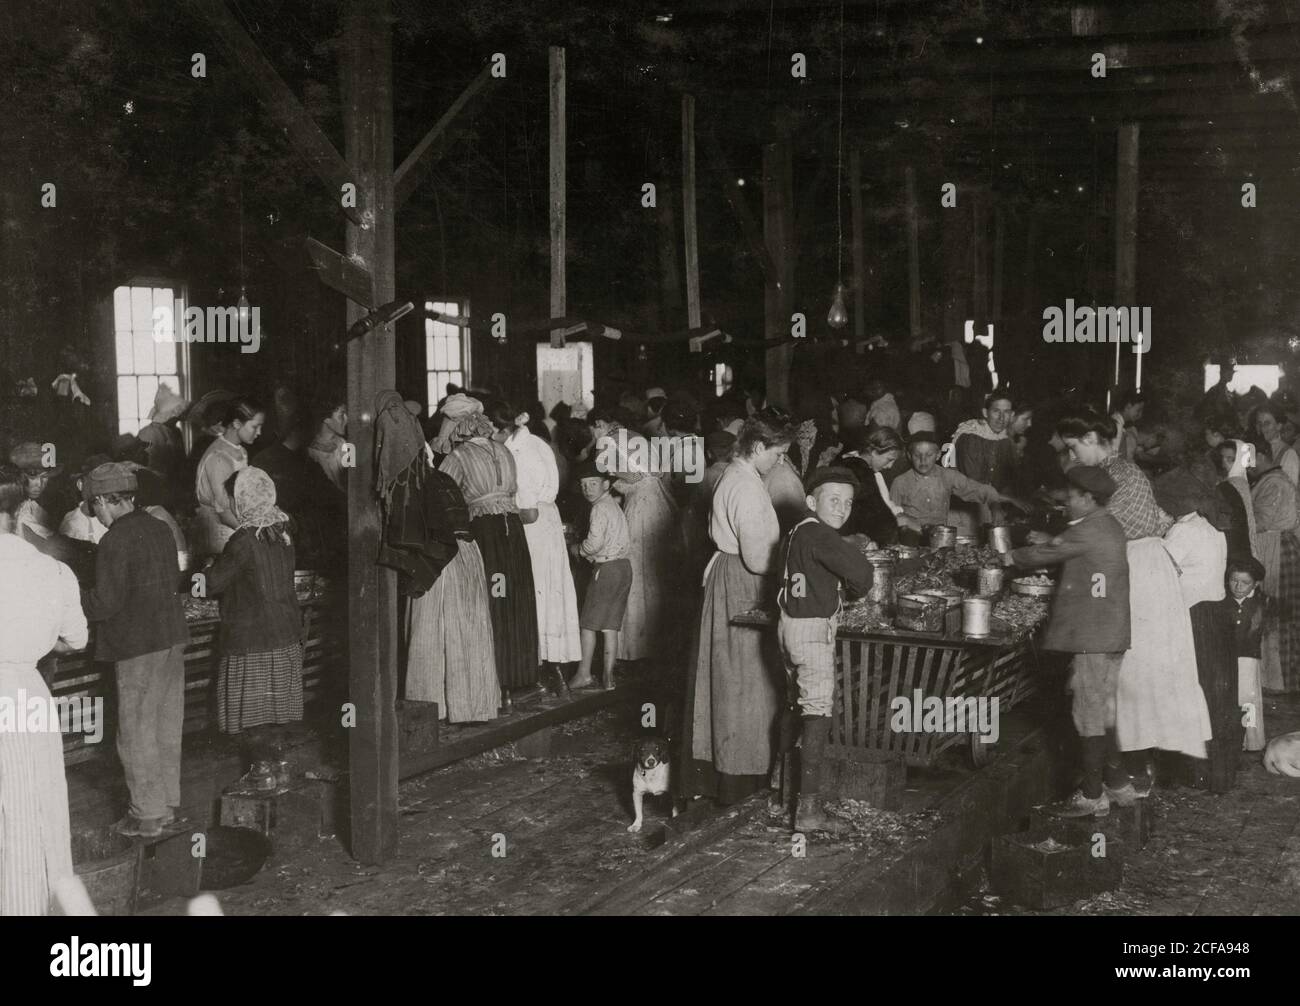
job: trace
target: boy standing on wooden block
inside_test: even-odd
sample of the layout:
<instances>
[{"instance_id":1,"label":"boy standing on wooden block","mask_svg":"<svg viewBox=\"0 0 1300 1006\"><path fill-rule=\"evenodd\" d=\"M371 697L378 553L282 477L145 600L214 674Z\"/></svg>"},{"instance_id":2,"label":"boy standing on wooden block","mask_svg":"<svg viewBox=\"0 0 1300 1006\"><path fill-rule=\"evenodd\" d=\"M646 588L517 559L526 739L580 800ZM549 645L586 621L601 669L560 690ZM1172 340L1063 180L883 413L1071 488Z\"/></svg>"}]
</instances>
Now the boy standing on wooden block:
<instances>
[{"instance_id":1,"label":"boy standing on wooden block","mask_svg":"<svg viewBox=\"0 0 1300 1006\"><path fill-rule=\"evenodd\" d=\"M135 506L136 474L124 464L111 463L97 466L83 480L83 495L107 530L98 546L95 587L81 595L86 618L96 624L96 659L115 663L118 698L117 748L124 770L131 802L127 815L114 826L122 835L155 837L176 818L180 801L181 746L185 688L184 649L189 637L181 599L177 592L176 542L166 525Z\"/></svg>"},{"instance_id":2,"label":"boy standing on wooden block","mask_svg":"<svg viewBox=\"0 0 1300 1006\"><path fill-rule=\"evenodd\" d=\"M1114 737L1118 683L1123 654L1130 644L1129 578L1125 535L1120 523L1104 507L1117 488L1112 478L1099 467L1080 465L1067 471L1069 527L1055 539L1044 532L1030 532L1031 545L1004 554L1004 564L1025 567L1063 565L1042 645L1044 649L1074 654L1069 686L1072 696L1072 717L1083 748L1083 783L1056 813L1060 817L1106 816L1112 799L1126 807L1138 797L1128 774L1117 768L1107 772L1108 757L1116 764ZM1104 785L1103 774L1110 775L1113 785Z\"/></svg>"},{"instance_id":3,"label":"boy standing on wooden block","mask_svg":"<svg viewBox=\"0 0 1300 1006\"><path fill-rule=\"evenodd\" d=\"M790 686L797 687L797 700L802 719L799 791L794 827L797 832L822 831L838 835L850 831L848 823L825 813L820 792L820 770L830 729L834 690L834 650L841 600L841 582L847 582L857 593L865 593L871 582L871 567L863 554L838 533L850 515L858 484L854 475L843 467L820 468L808 478L806 504L811 512L792 528L783 546L783 577L778 599L780 611L779 637Z\"/></svg>"}]
</instances>

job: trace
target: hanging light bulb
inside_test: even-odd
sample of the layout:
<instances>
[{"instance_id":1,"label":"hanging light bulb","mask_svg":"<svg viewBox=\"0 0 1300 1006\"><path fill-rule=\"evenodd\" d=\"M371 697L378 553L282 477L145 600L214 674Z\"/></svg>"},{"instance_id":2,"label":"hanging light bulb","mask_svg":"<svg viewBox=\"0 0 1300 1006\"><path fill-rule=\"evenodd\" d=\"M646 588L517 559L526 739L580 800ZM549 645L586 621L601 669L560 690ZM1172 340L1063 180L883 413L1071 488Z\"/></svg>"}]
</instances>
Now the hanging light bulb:
<instances>
[{"instance_id":1,"label":"hanging light bulb","mask_svg":"<svg viewBox=\"0 0 1300 1006\"><path fill-rule=\"evenodd\" d=\"M637 353L637 360L644 363L648 358L646 346L643 342L639 347Z\"/></svg>"},{"instance_id":2,"label":"hanging light bulb","mask_svg":"<svg viewBox=\"0 0 1300 1006\"><path fill-rule=\"evenodd\" d=\"M827 316L827 322L830 327L836 329L841 329L845 327L848 321L848 316L844 297L845 291L844 284L841 282L836 284L832 304Z\"/></svg>"},{"instance_id":3,"label":"hanging light bulb","mask_svg":"<svg viewBox=\"0 0 1300 1006\"><path fill-rule=\"evenodd\" d=\"M238 318L241 333L249 331L250 311L250 305L246 295L244 287L241 285L240 295L237 302Z\"/></svg>"}]
</instances>

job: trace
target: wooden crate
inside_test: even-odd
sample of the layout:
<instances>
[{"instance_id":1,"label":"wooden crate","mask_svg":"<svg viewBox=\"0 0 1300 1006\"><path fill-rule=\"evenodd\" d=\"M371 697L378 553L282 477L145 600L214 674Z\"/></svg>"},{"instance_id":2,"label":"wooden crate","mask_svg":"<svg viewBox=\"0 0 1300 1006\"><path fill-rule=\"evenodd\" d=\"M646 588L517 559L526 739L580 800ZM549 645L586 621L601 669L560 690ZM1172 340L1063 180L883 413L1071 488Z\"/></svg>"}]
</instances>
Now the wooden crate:
<instances>
[{"instance_id":1,"label":"wooden crate","mask_svg":"<svg viewBox=\"0 0 1300 1006\"><path fill-rule=\"evenodd\" d=\"M69 734L64 737L65 764L74 764L114 752L116 693L113 664L92 660L93 643L84 651L61 655L42 665L51 667L47 681L53 696L103 698L106 724L103 736L98 744L88 744L82 734ZM303 603L303 685L305 706L328 699L335 685L345 680L347 658L345 620L339 617L336 600L328 598ZM188 622L190 637L185 648L184 734L192 734L216 725L214 701L219 655L219 620L206 619Z\"/></svg>"},{"instance_id":2,"label":"wooden crate","mask_svg":"<svg viewBox=\"0 0 1300 1006\"><path fill-rule=\"evenodd\" d=\"M1035 692L1034 665L1027 642L1002 646L952 640L905 638L883 635L842 633L838 643L835 698L831 739L833 745L871 753L883 760L900 759L912 766L929 766L941 752L956 744L971 744L970 732L896 731L890 728L891 704L896 697L912 698L918 689L923 698L936 697L942 699L971 697L998 698L1002 714Z\"/></svg>"}]
</instances>

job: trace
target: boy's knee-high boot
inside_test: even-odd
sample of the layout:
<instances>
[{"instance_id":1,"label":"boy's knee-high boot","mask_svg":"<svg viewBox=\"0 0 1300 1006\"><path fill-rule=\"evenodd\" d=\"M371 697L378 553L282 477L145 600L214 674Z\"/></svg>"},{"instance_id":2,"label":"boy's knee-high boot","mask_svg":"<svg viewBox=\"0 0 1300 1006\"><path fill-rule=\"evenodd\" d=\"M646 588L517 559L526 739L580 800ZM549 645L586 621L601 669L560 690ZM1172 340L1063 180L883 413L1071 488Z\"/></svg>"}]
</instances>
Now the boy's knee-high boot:
<instances>
[{"instance_id":1,"label":"boy's knee-high boot","mask_svg":"<svg viewBox=\"0 0 1300 1006\"><path fill-rule=\"evenodd\" d=\"M819 831L837 835L849 833L852 829L848 823L825 812L820 791L820 773L830 726L830 717L804 716L800 758L800 785L794 824L795 831L802 832Z\"/></svg>"}]
</instances>

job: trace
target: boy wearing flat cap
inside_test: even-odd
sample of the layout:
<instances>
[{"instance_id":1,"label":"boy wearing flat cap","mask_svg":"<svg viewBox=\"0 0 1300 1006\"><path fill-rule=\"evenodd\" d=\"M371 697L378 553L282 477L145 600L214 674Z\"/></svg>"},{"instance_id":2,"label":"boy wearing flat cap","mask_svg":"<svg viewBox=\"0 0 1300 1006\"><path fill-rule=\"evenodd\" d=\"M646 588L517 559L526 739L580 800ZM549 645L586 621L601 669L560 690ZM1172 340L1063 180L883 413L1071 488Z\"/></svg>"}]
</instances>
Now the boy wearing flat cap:
<instances>
[{"instance_id":1,"label":"boy wearing flat cap","mask_svg":"<svg viewBox=\"0 0 1300 1006\"><path fill-rule=\"evenodd\" d=\"M797 702L802 719L799 790L794 826L796 831L847 832L848 824L825 814L820 793L820 771L830 728L834 687L834 651L841 601L841 584L847 582L859 595L869 589L872 577L868 559L838 533L851 513L854 496L859 487L855 476L844 467L816 469L808 478L805 515L790 531L782 547L783 571L778 603L780 610L779 637L791 692L797 691Z\"/></svg>"},{"instance_id":2,"label":"boy wearing flat cap","mask_svg":"<svg viewBox=\"0 0 1300 1006\"><path fill-rule=\"evenodd\" d=\"M115 663L119 710L117 745L130 796L130 810L114 827L122 835L153 837L174 820L180 803L181 742L185 680L183 654L188 635L181 598L176 591L178 577L175 540L167 525L135 506L136 473L125 463L107 463L92 469L82 480L83 493L95 516L107 529L98 546L95 587L81 595L87 619L97 624L95 659Z\"/></svg>"},{"instance_id":3,"label":"boy wearing flat cap","mask_svg":"<svg viewBox=\"0 0 1300 1006\"><path fill-rule=\"evenodd\" d=\"M1030 532L1031 545L1004 554L1004 563L1028 568L1061 564L1061 574L1043 641L1044 649L1074 654L1068 688L1072 694L1072 718L1083 746L1083 784L1056 813L1069 817L1104 816L1109 810L1111 796L1125 803L1136 794L1126 772L1118 768L1114 738L1119 673L1124 651L1130 646L1129 575L1125 534L1119 521L1104 508L1117 486L1103 468L1079 465L1067 471L1069 527L1055 539L1044 532Z\"/></svg>"}]
</instances>

